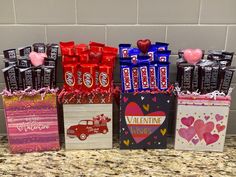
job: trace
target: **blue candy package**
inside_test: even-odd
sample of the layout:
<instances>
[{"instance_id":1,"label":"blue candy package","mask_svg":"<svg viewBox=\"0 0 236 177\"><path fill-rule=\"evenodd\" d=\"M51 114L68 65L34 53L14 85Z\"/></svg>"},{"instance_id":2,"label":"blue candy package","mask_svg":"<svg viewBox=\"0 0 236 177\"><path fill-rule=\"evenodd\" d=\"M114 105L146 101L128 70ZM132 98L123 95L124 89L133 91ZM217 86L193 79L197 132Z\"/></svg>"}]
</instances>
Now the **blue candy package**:
<instances>
[{"instance_id":1,"label":"blue candy package","mask_svg":"<svg viewBox=\"0 0 236 177\"><path fill-rule=\"evenodd\" d=\"M132 58L132 63L135 64L137 63L137 58L140 53L141 53L139 49L137 48L133 48L128 51L128 56Z\"/></svg>"},{"instance_id":2,"label":"blue candy package","mask_svg":"<svg viewBox=\"0 0 236 177\"><path fill-rule=\"evenodd\" d=\"M133 92L132 79L132 70L131 61L131 57L127 57L129 58L120 58L120 74L122 86L122 92Z\"/></svg>"},{"instance_id":3,"label":"blue candy package","mask_svg":"<svg viewBox=\"0 0 236 177\"><path fill-rule=\"evenodd\" d=\"M131 46L131 44L119 44L119 57L126 58L124 57L128 57L128 51L130 50Z\"/></svg>"},{"instance_id":4,"label":"blue candy package","mask_svg":"<svg viewBox=\"0 0 236 177\"><path fill-rule=\"evenodd\" d=\"M138 64L139 80L139 91L142 91L149 90L149 63L150 63L149 61L150 57L148 56L138 56Z\"/></svg>"},{"instance_id":5,"label":"blue candy package","mask_svg":"<svg viewBox=\"0 0 236 177\"><path fill-rule=\"evenodd\" d=\"M157 62L169 62L169 57L171 53L171 51L170 50L166 50L164 51L157 51L155 59Z\"/></svg>"},{"instance_id":6,"label":"blue candy package","mask_svg":"<svg viewBox=\"0 0 236 177\"><path fill-rule=\"evenodd\" d=\"M149 58L150 56L150 62L154 61L155 56L157 51L157 45L153 44L149 47L148 54Z\"/></svg>"},{"instance_id":7,"label":"blue candy package","mask_svg":"<svg viewBox=\"0 0 236 177\"><path fill-rule=\"evenodd\" d=\"M157 85L159 90L166 90L168 89L169 75L169 64L171 63L167 62L163 63L165 62L161 63L158 63L156 68L157 78Z\"/></svg>"},{"instance_id":8,"label":"blue candy package","mask_svg":"<svg viewBox=\"0 0 236 177\"><path fill-rule=\"evenodd\" d=\"M157 47L157 51L169 50L168 49L168 45L170 44L167 43L157 42L155 43Z\"/></svg>"}]
</instances>

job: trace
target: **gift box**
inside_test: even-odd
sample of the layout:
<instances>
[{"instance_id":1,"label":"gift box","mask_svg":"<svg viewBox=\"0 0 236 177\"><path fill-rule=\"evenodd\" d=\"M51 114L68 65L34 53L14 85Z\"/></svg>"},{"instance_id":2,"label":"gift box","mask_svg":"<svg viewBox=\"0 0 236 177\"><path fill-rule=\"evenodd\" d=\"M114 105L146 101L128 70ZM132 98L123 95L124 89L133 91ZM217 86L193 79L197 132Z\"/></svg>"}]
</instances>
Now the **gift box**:
<instances>
[{"instance_id":1,"label":"gift box","mask_svg":"<svg viewBox=\"0 0 236 177\"><path fill-rule=\"evenodd\" d=\"M137 93L122 93L120 103L120 149L163 149L167 147L167 140L168 122L170 118L170 110L173 94L171 93L156 93L141 92Z\"/></svg>"},{"instance_id":2,"label":"gift box","mask_svg":"<svg viewBox=\"0 0 236 177\"><path fill-rule=\"evenodd\" d=\"M175 137L175 150L185 150L208 151L223 151L226 133L229 111L231 96L213 96L210 94L205 95L178 95L177 115Z\"/></svg>"},{"instance_id":3,"label":"gift box","mask_svg":"<svg viewBox=\"0 0 236 177\"><path fill-rule=\"evenodd\" d=\"M96 94L82 95L78 94L78 95L69 93L71 94L64 94L63 99L64 128L65 132L65 149L69 150L70 149L103 149L112 148L112 121L113 123L112 116L112 94Z\"/></svg>"},{"instance_id":4,"label":"gift box","mask_svg":"<svg viewBox=\"0 0 236 177\"><path fill-rule=\"evenodd\" d=\"M43 151L58 150L60 149L58 128L58 124L56 94L54 93L42 93L44 94L26 95L2 95L5 115L9 146L12 153L16 153L35 152Z\"/></svg>"}]
</instances>

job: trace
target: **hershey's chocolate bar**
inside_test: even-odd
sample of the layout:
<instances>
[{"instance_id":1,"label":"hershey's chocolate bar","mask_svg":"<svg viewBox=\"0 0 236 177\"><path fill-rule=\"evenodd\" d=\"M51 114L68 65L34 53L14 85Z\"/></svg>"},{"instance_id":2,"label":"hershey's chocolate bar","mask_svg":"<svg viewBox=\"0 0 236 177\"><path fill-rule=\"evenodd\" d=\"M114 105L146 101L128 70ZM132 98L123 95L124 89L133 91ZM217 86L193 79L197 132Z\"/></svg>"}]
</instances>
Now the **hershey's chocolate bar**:
<instances>
[{"instance_id":1,"label":"hershey's chocolate bar","mask_svg":"<svg viewBox=\"0 0 236 177\"><path fill-rule=\"evenodd\" d=\"M49 44L51 45L47 45L47 55L48 57L53 59L56 60L58 59L58 55L59 47L57 44Z\"/></svg>"},{"instance_id":2,"label":"hershey's chocolate bar","mask_svg":"<svg viewBox=\"0 0 236 177\"><path fill-rule=\"evenodd\" d=\"M18 49L19 51L20 56L24 57L28 57L31 52L32 51L31 46L27 46L27 47L20 48Z\"/></svg>"},{"instance_id":3,"label":"hershey's chocolate bar","mask_svg":"<svg viewBox=\"0 0 236 177\"><path fill-rule=\"evenodd\" d=\"M54 67L50 66L52 67L44 67L43 70L43 87L48 87L52 88L53 86L52 80L53 78Z\"/></svg>"},{"instance_id":4,"label":"hershey's chocolate bar","mask_svg":"<svg viewBox=\"0 0 236 177\"><path fill-rule=\"evenodd\" d=\"M17 65L17 60L15 59L6 59L4 60L5 66L6 67L14 65Z\"/></svg>"},{"instance_id":5,"label":"hershey's chocolate bar","mask_svg":"<svg viewBox=\"0 0 236 177\"><path fill-rule=\"evenodd\" d=\"M192 91L192 87L193 73L194 66L190 65L182 65L180 66L181 68L181 81L180 86L182 90L187 91Z\"/></svg>"},{"instance_id":6,"label":"hershey's chocolate bar","mask_svg":"<svg viewBox=\"0 0 236 177\"><path fill-rule=\"evenodd\" d=\"M219 66L218 64L218 66L214 66L212 67L211 80L210 87L211 87L210 91L212 92L216 90L218 90L219 83L218 78L219 80L219 68L220 70Z\"/></svg>"},{"instance_id":7,"label":"hershey's chocolate bar","mask_svg":"<svg viewBox=\"0 0 236 177\"><path fill-rule=\"evenodd\" d=\"M212 67L210 66L203 66L205 67L201 67L200 80L200 90L202 94L206 94L206 93L210 92L211 88L211 79Z\"/></svg>"},{"instance_id":8,"label":"hershey's chocolate bar","mask_svg":"<svg viewBox=\"0 0 236 177\"><path fill-rule=\"evenodd\" d=\"M33 51L34 51L38 53L46 53L46 48L44 43L37 43L33 44Z\"/></svg>"},{"instance_id":9,"label":"hershey's chocolate bar","mask_svg":"<svg viewBox=\"0 0 236 177\"><path fill-rule=\"evenodd\" d=\"M12 65L8 67L3 69L2 70L4 74L5 83L8 90L12 92L18 90L17 76L16 73L15 65Z\"/></svg>"},{"instance_id":10,"label":"hershey's chocolate bar","mask_svg":"<svg viewBox=\"0 0 236 177\"><path fill-rule=\"evenodd\" d=\"M41 87L42 89L43 83L43 77L44 79L43 74L43 69L39 67L38 68L34 68L33 73L34 71L33 77L34 75L34 89L39 90Z\"/></svg>"},{"instance_id":11,"label":"hershey's chocolate bar","mask_svg":"<svg viewBox=\"0 0 236 177\"><path fill-rule=\"evenodd\" d=\"M16 59L17 57L16 53L16 49L7 49L9 50L4 50L3 53L4 54L4 58L9 59Z\"/></svg>"},{"instance_id":12,"label":"hershey's chocolate bar","mask_svg":"<svg viewBox=\"0 0 236 177\"><path fill-rule=\"evenodd\" d=\"M22 58L18 59L18 66L21 68L27 68L31 67L31 61L26 58Z\"/></svg>"},{"instance_id":13,"label":"hershey's chocolate bar","mask_svg":"<svg viewBox=\"0 0 236 177\"><path fill-rule=\"evenodd\" d=\"M193 91L197 91L199 88L199 66L195 65L194 67L193 76L192 85L192 89Z\"/></svg>"},{"instance_id":14,"label":"hershey's chocolate bar","mask_svg":"<svg viewBox=\"0 0 236 177\"><path fill-rule=\"evenodd\" d=\"M29 87L33 89L34 88L33 73L32 68L20 68L20 73L23 85L23 89L25 89Z\"/></svg>"},{"instance_id":15,"label":"hershey's chocolate bar","mask_svg":"<svg viewBox=\"0 0 236 177\"><path fill-rule=\"evenodd\" d=\"M226 94L228 93L230 86L233 76L235 70L231 70L231 69L226 68L222 70L221 71L221 75L220 73L221 77L220 92L222 92Z\"/></svg>"}]
</instances>

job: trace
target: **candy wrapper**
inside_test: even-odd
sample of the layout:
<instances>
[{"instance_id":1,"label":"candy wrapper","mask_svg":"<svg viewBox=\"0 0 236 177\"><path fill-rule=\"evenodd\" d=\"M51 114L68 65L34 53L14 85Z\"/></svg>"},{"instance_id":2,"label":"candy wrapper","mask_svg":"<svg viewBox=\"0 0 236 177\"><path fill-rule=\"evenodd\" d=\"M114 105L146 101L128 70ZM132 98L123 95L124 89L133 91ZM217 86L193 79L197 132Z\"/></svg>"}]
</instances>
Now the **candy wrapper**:
<instances>
[{"instance_id":1,"label":"candy wrapper","mask_svg":"<svg viewBox=\"0 0 236 177\"><path fill-rule=\"evenodd\" d=\"M119 47L120 64L120 68L122 87L122 92L135 92L159 90L162 91L168 90L169 86L169 80L168 82L169 74L169 57L171 52L168 48L168 44L164 43L157 42L152 45L150 40L146 39L147 40L138 40L137 43L138 48L131 47L131 44L120 44Z\"/></svg>"}]
</instances>

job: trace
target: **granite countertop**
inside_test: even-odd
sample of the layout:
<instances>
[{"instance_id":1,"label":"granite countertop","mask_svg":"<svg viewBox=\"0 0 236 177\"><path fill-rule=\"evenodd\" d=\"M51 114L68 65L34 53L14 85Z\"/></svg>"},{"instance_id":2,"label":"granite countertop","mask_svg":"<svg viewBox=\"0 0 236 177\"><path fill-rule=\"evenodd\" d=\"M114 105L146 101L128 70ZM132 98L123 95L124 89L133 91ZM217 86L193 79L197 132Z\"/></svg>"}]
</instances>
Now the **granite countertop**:
<instances>
[{"instance_id":1,"label":"granite countertop","mask_svg":"<svg viewBox=\"0 0 236 177\"><path fill-rule=\"evenodd\" d=\"M174 151L171 145L168 147L172 149L158 150L119 150L117 142L114 144L115 148L108 150L80 150L68 151L62 150L53 152L18 154L10 154L7 148L7 141L5 137L0 137L0 176L28 176L32 177L51 176L113 176L157 176L161 177L166 176L187 176L191 177L198 176L212 176L216 177L221 176L236 176L236 136L227 136L224 153L208 152Z\"/></svg>"}]
</instances>

